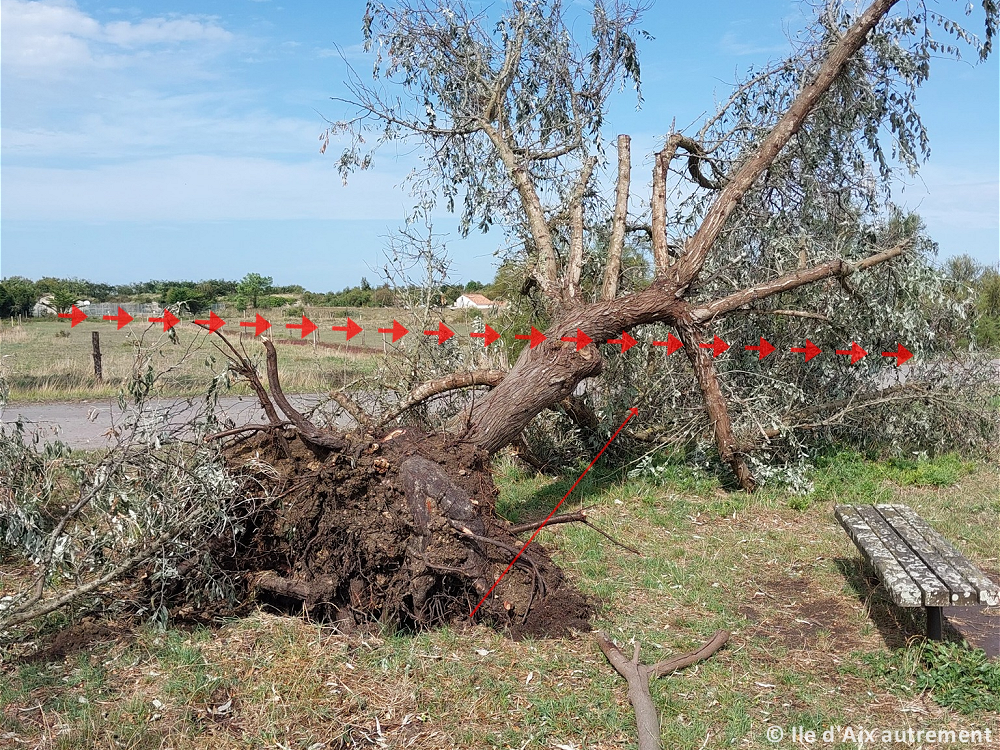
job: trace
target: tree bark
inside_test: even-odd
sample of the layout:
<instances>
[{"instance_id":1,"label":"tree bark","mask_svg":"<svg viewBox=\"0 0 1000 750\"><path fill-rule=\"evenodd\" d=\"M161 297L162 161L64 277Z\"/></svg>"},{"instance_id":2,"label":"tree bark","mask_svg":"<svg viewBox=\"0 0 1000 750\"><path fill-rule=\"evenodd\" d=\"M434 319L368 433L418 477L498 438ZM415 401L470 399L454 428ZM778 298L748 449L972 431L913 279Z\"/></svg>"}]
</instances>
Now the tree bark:
<instances>
[{"instance_id":1,"label":"tree bark","mask_svg":"<svg viewBox=\"0 0 1000 750\"><path fill-rule=\"evenodd\" d=\"M583 264L584 236L584 209L583 200L596 160L593 156L585 158L577 186L570 198L570 249L567 267L567 272L564 298L571 302L579 301L581 295L580 282Z\"/></svg>"},{"instance_id":2,"label":"tree bark","mask_svg":"<svg viewBox=\"0 0 1000 750\"><path fill-rule=\"evenodd\" d=\"M679 337L684 344L684 349L691 363L702 392L720 459L731 467L742 489L747 492L752 492L756 487L756 482L737 446L727 405L715 369L713 360L707 349L698 346L698 340L704 337L704 330L690 323L683 323L678 326Z\"/></svg>"},{"instance_id":3,"label":"tree bark","mask_svg":"<svg viewBox=\"0 0 1000 750\"><path fill-rule=\"evenodd\" d=\"M92 351L93 357L95 378L99 382L103 381L102 359L102 355L100 347L100 337L98 331L92 331Z\"/></svg>"},{"instance_id":4,"label":"tree bark","mask_svg":"<svg viewBox=\"0 0 1000 750\"><path fill-rule=\"evenodd\" d=\"M651 202L651 238L654 261L654 274L657 278L664 273L669 263L669 256L667 248L666 221L666 183L667 169L669 165L668 148L656 154L653 171Z\"/></svg>"},{"instance_id":5,"label":"tree bark","mask_svg":"<svg viewBox=\"0 0 1000 750\"><path fill-rule=\"evenodd\" d=\"M558 267L551 234L539 197L527 168L519 159L512 147L492 125L487 123L482 128L497 150L498 155L506 168L519 195L532 237L539 254L536 278L545 295L551 299L556 300L560 297L557 279L558 275Z\"/></svg>"},{"instance_id":6,"label":"tree bark","mask_svg":"<svg viewBox=\"0 0 1000 750\"><path fill-rule=\"evenodd\" d=\"M617 296L627 219L631 164L630 149L630 135L618 135L618 175L616 187L616 199L612 222L612 228L609 242L608 257L602 286L601 299L612 300Z\"/></svg>"}]
</instances>

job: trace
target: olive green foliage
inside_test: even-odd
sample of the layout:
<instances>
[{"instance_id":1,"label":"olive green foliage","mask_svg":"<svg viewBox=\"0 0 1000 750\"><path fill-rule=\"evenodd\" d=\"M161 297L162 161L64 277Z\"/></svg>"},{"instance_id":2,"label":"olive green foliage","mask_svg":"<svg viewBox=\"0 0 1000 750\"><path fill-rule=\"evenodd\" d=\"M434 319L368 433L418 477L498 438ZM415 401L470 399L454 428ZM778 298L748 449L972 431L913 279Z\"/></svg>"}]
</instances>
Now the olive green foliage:
<instances>
[{"instance_id":1,"label":"olive green foliage","mask_svg":"<svg viewBox=\"0 0 1000 750\"><path fill-rule=\"evenodd\" d=\"M162 622L166 618L165 596L182 588L194 602L233 597L234 581L220 571L209 550L224 547L240 536L256 504L255 485L227 468L216 444L203 441L204 435L219 428L213 408L226 377L215 378L200 413L184 427L195 431L190 443L183 440L169 414L151 412L144 402L156 377L150 368L138 372L119 398L119 447L102 455L76 455L58 442L40 444L20 422L0 426L0 539L6 551L33 569L33 579L20 589L7 590L0 606L0 629L20 616L44 613L61 604L87 600L101 590L101 581L119 578L148 562L148 573L156 591L145 614ZM197 561L196 567L181 575L177 568L182 560Z\"/></svg>"},{"instance_id":2,"label":"olive green foliage","mask_svg":"<svg viewBox=\"0 0 1000 750\"><path fill-rule=\"evenodd\" d=\"M248 307L258 308L260 300L269 293L273 284L273 278L254 273L249 273L237 284L236 295L236 302L237 306L244 309Z\"/></svg>"},{"instance_id":3,"label":"olive green foliage","mask_svg":"<svg viewBox=\"0 0 1000 750\"><path fill-rule=\"evenodd\" d=\"M30 314L32 307L38 299L34 282L23 277L15 276L0 280L0 317Z\"/></svg>"},{"instance_id":4,"label":"olive green foliage","mask_svg":"<svg viewBox=\"0 0 1000 750\"><path fill-rule=\"evenodd\" d=\"M963 317L971 320L971 328L964 340L982 349L995 350L1000 348L1000 275L996 266L984 266L966 254L947 259L943 265L943 270L948 280L948 294L963 307Z\"/></svg>"},{"instance_id":5,"label":"olive green foliage","mask_svg":"<svg viewBox=\"0 0 1000 750\"><path fill-rule=\"evenodd\" d=\"M71 289L64 287L58 287L51 292L50 299L50 305L59 313L67 312L80 299Z\"/></svg>"}]
</instances>

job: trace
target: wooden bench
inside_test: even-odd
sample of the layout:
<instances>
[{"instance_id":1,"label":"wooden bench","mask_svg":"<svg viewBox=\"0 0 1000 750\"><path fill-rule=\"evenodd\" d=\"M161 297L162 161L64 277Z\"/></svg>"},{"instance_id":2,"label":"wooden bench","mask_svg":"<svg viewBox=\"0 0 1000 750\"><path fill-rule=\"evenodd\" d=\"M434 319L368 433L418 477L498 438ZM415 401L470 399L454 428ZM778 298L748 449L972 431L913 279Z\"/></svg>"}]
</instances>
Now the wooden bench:
<instances>
[{"instance_id":1,"label":"wooden bench","mask_svg":"<svg viewBox=\"0 0 1000 750\"><path fill-rule=\"evenodd\" d=\"M915 512L906 505L885 505L863 506L838 505L835 509L836 517L866 559L874 568L893 602L900 607L925 607L927 615L927 637L936 640L942 639L942 606L1000 605L1000 588Z\"/></svg>"}]
</instances>

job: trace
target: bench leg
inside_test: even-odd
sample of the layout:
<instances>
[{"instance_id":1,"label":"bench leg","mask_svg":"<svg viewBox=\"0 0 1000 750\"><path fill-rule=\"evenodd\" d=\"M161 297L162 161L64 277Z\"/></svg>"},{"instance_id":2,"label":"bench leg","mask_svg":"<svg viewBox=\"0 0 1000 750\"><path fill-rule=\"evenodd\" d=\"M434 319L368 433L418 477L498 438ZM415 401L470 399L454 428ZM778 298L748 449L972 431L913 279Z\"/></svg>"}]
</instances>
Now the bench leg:
<instances>
[{"instance_id":1,"label":"bench leg","mask_svg":"<svg viewBox=\"0 0 1000 750\"><path fill-rule=\"evenodd\" d=\"M927 626L927 638L930 640L935 640L939 641L943 639L943 622L942 607L938 606L926 606Z\"/></svg>"}]
</instances>

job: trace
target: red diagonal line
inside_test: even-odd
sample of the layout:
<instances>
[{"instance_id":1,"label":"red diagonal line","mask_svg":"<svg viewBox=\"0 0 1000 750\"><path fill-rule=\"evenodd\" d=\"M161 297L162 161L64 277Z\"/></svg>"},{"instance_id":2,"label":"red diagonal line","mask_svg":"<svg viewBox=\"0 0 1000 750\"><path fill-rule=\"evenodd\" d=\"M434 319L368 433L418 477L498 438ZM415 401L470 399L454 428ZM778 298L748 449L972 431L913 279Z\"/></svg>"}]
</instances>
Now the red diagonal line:
<instances>
[{"instance_id":1,"label":"red diagonal line","mask_svg":"<svg viewBox=\"0 0 1000 750\"><path fill-rule=\"evenodd\" d=\"M557 504L539 527L535 531L480 601L470 614L470 618L474 616L482 604L486 600L502 579L512 568L527 547L544 527L594 464L622 430L630 419L637 414L637 409L633 407L629 414L609 440L605 444L587 467Z\"/></svg>"}]
</instances>

